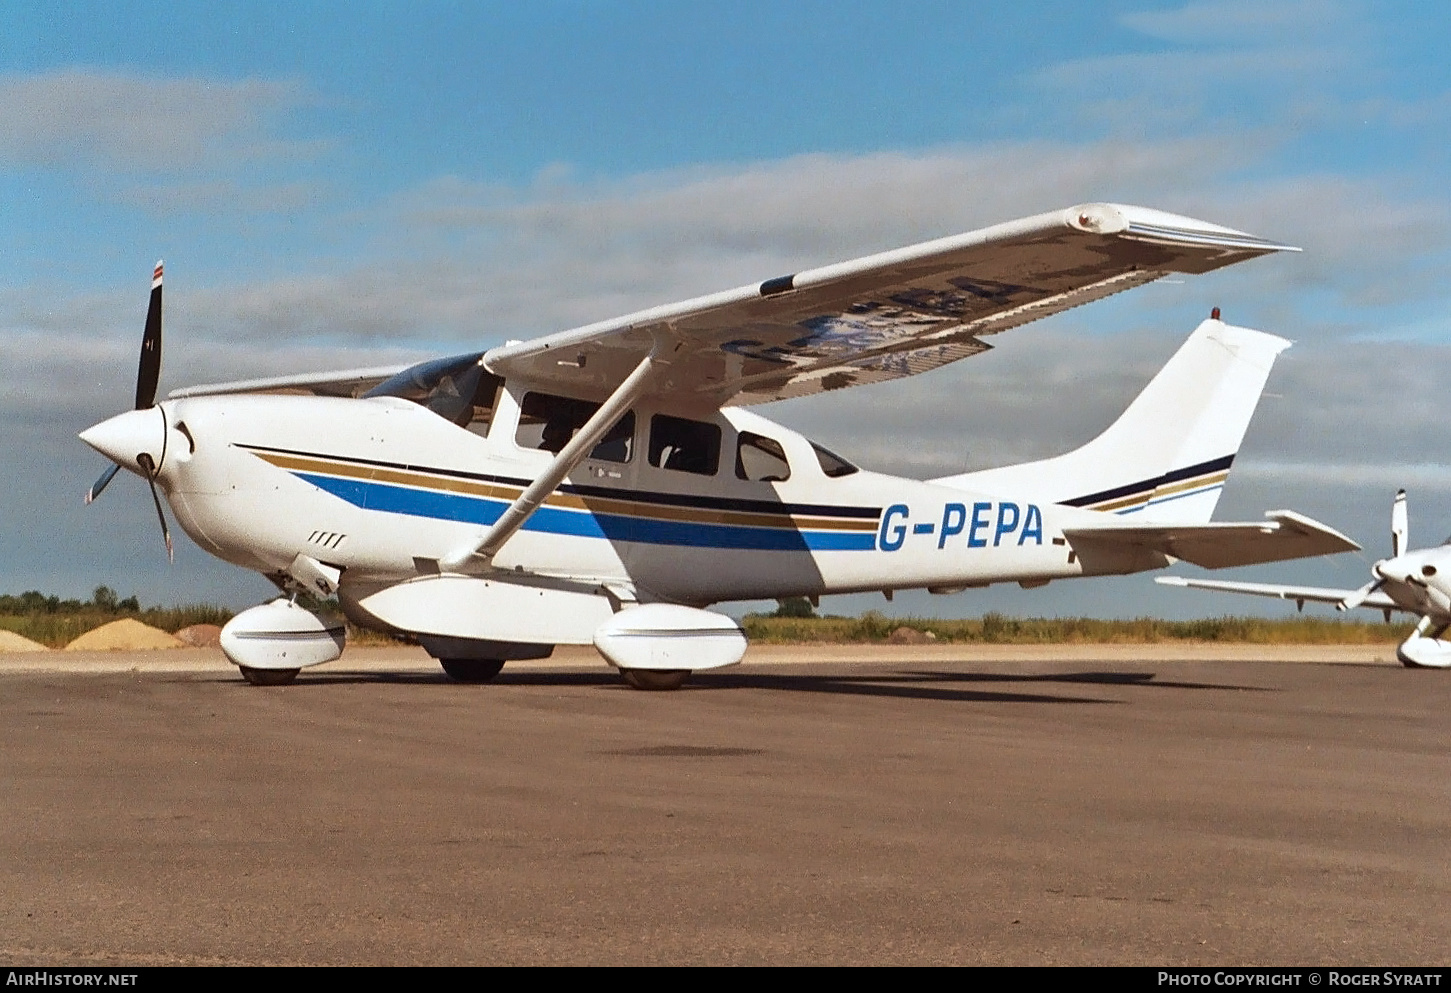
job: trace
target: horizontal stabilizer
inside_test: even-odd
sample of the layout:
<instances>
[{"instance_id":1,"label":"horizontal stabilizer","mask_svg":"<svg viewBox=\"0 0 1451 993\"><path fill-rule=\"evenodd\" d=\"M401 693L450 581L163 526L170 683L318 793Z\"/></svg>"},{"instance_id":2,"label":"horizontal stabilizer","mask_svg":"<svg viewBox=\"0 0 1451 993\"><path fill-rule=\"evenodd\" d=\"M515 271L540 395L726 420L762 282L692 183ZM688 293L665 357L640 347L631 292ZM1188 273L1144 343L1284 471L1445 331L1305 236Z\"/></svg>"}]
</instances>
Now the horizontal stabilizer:
<instances>
[{"instance_id":1,"label":"horizontal stabilizer","mask_svg":"<svg viewBox=\"0 0 1451 993\"><path fill-rule=\"evenodd\" d=\"M1154 580L1163 585L1263 596L1301 602L1313 602L1339 605L1345 598L1358 591L1341 589L1291 586L1243 582L1190 579L1177 576L1160 576ZM1361 606L1383 610L1405 610L1383 593L1372 593L1364 599Z\"/></svg>"},{"instance_id":2,"label":"horizontal stabilizer","mask_svg":"<svg viewBox=\"0 0 1451 993\"><path fill-rule=\"evenodd\" d=\"M1073 546L1101 544L1139 547L1210 569L1270 562L1359 550L1357 543L1325 525L1291 511L1267 511L1265 523L1234 522L1194 524L1132 524L1115 520L1064 529L1064 535Z\"/></svg>"}]
</instances>

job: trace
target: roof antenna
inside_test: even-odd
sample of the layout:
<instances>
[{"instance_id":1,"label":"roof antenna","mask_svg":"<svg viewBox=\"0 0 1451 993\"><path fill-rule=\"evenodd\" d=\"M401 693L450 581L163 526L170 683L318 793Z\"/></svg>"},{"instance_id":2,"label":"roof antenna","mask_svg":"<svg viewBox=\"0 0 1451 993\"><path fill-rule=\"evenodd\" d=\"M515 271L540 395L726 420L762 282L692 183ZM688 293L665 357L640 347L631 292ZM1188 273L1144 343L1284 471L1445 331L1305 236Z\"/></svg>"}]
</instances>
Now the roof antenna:
<instances>
[{"instance_id":1,"label":"roof antenna","mask_svg":"<svg viewBox=\"0 0 1451 993\"><path fill-rule=\"evenodd\" d=\"M1211 320L1220 320L1221 313L1220 308L1216 306L1212 308L1211 315Z\"/></svg>"}]
</instances>

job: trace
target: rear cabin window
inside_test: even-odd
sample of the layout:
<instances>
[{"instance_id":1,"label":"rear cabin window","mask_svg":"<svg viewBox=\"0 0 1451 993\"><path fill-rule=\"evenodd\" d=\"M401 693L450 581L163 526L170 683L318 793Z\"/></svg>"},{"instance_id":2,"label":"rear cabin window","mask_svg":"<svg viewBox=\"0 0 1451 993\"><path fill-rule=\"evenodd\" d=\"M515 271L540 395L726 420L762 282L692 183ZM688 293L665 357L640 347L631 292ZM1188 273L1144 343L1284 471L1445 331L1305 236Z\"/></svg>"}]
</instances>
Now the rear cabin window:
<instances>
[{"instance_id":1,"label":"rear cabin window","mask_svg":"<svg viewBox=\"0 0 1451 993\"><path fill-rule=\"evenodd\" d=\"M515 441L521 448L542 450L557 454L600 407L599 403L530 391L523 399ZM633 411L628 411L594 448L588 458L626 464L631 460L636 419Z\"/></svg>"},{"instance_id":2,"label":"rear cabin window","mask_svg":"<svg viewBox=\"0 0 1451 993\"><path fill-rule=\"evenodd\" d=\"M788 480L790 476L790 467L782 447L776 440L750 432L740 432L738 439L735 471L737 478L750 481L769 482L779 482Z\"/></svg>"},{"instance_id":3,"label":"rear cabin window","mask_svg":"<svg viewBox=\"0 0 1451 993\"><path fill-rule=\"evenodd\" d=\"M660 414L651 417L649 453L649 465L676 471L713 476L718 470L722 434L719 425Z\"/></svg>"},{"instance_id":4,"label":"rear cabin window","mask_svg":"<svg viewBox=\"0 0 1451 993\"><path fill-rule=\"evenodd\" d=\"M828 478L839 478L856 473L860 470L854 465L814 442L810 443L822 471Z\"/></svg>"},{"instance_id":5,"label":"rear cabin window","mask_svg":"<svg viewBox=\"0 0 1451 993\"><path fill-rule=\"evenodd\" d=\"M434 360L416 365L404 370L365 393L365 397L392 396L413 401L444 418L479 435L487 435L503 380L483 369L480 353L470 355Z\"/></svg>"}]
</instances>

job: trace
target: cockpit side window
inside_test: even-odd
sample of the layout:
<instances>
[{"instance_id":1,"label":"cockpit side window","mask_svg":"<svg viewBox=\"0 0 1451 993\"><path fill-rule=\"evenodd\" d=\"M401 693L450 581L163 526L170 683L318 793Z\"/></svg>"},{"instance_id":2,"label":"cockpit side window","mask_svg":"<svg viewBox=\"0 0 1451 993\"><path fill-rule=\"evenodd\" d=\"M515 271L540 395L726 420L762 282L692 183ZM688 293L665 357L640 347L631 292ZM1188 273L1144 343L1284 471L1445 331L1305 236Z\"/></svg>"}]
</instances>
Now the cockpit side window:
<instances>
[{"instance_id":1,"label":"cockpit side window","mask_svg":"<svg viewBox=\"0 0 1451 993\"><path fill-rule=\"evenodd\" d=\"M600 407L599 403L530 391L524 395L515 441L521 448L542 450L557 454ZM632 456L636 419L633 411L628 411L591 451L590 459L628 464Z\"/></svg>"},{"instance_id":2,"label":"cockpit side window","mask_svg":"<svg viewBox=\"0 0 1451 993\"><path fill-rule=\"evenodd\" d=\"M660 414L652 415L648 457L650 465L667 469L704 475L715 475L719 467L721 440L721 428L715 424Z\"/></svg>"},{"instance_id":3,"label":"cockpit side window","mask_svg":"<svg viewBox=\"0 0 1451 993\"><path fill-rule=\"evenodd\" d=\"M790 464L780 443L773 439L751 432L742 431L738 438L735 472L738 479L762 482L781 482L790 479Z\"/></svg>"},{"instance_id":4,"label":"cockpit side window","mask_svg":"<svg viewBox=\"0 0 1451 993\"><path fill-rule=\"evenodd\" d=\"M827 477L838 478L851 475L859 471L859 468L814 442L810 443L822 471Z\"/></svg>"}]
</instances>

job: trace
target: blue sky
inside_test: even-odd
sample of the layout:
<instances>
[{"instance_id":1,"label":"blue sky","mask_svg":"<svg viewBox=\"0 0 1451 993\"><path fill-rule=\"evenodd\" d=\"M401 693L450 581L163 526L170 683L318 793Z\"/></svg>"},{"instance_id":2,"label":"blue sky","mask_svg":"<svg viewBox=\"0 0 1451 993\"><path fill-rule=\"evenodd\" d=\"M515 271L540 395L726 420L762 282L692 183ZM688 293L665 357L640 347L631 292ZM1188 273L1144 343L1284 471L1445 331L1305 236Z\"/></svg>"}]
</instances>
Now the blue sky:
<instances>
[{"instance_id":1,"label":"blue sky","mask_svg":"<svg viewBox=\"0 0 1451 993\"><path fill-rule=\"evenodd\" d=\"M1450 75L1443 49L1451 14L1409 4L1235 1L1195 3L705 3L217 4L185 9L7 4L0 36L0 451L13 469L0 483L0 590L85 594L100 581L155 602L209 598L245 606L269 587L182 542L168 569L140 482L122 479L91 509L78 500L102 464L73 434L128 403L151 262L167 259L167 351L162 390L198 382L418 358L539 334L778 273L1089 200L1110 199L1171 209L1305 246L1305 253L1154 286L1002 336L993 352L926 377L763 410L875 468L925 476L1055 453L1083 440L1111 419L1208 309L1299 341L1275 373L1218 516L1293 506L1360 538L1378 556L1392 491L1411 488L1413 535L1426 541L1451 529L1451 477L1439 459L1447 349ZM896 602L897 612L1163 614L1168 616L1280 608L1159 589L1140 577ZM1359 586L1367 561L1343 557L1240 574ZM837 610L886 605L844 598Z\"/></svg>"}]
</instances>

